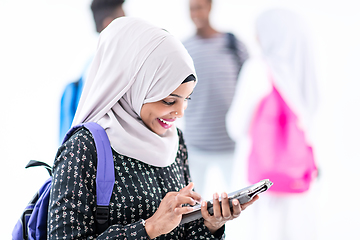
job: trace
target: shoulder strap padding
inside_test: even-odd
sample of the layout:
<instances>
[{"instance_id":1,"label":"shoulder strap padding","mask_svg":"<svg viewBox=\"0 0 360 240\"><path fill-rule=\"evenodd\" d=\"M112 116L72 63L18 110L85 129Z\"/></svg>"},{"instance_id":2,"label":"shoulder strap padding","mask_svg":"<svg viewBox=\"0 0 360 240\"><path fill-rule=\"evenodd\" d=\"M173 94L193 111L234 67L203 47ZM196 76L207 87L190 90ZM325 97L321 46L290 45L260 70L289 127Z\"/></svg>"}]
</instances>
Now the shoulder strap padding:
<instances>
[{"instance_id":1,"label":"shoulder strap padding","mask_svg":"<svg viewBox=\"0 0 360 240\"><path fill-rule=\"evenodd\" d=\"M77 129L83 127L87 128L93 136L97 153L97 164L96 183L97 201L97 205L102 206L108 206L110 201L115 180L114 163L111 146L107 135L105 130L98 124L94 122L87 122L75 126L70 129L64 138L63 143L66 142Z\"/></svg>"}]
</instances>

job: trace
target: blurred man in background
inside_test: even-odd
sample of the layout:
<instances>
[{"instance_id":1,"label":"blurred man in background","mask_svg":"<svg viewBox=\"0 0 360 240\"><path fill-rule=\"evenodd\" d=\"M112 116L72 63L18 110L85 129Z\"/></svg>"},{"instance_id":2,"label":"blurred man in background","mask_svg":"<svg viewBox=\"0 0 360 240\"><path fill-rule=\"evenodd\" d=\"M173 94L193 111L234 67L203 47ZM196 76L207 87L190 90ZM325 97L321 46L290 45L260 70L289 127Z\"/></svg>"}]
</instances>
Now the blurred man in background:
<instances>
[{"instance_id":1,"label":"blurred man in background","mask_svg":"<svg viewBox=\"0 0 360 240\"><path fill-rule=\"evenodd\" d=\"M64 91L61 99L60 118L60 130L59 139L61 143L66 133L70 128L78 105L82 90L84 81L85 81L89 66L91 61L89 61L86 66L82 74L78 80L74 82L69 83L66 87ZM123 8L123 4L125 0L93 0L91 4L91 9L93 14L96 30L99 33L104 29L116 18L121 17L125 15Z\"/></svg>"},{"instance_id":2,"label":"blurred man in background","mask_svg":"<svg viewBox=\"0 0 360 240\"><path fill-rule=\"evenodd\" d=\"M189 114L185 117L185 127L184 132L189 151L189 162L192 178L195 184L195 190L206 198L216 191L231 191L230 186L234 149L235 145L228 135L226 130L225 121L225 116L232 101L239 72L244 62L248 57L247 51L243 43L238 40L232 33L226 33L218 31L211 26L209 17L212 7L212 0L190 0L190 15L193 22L196 27L196 34L183 42L184 45L193 59L199 81L196 89L192 95L192 99L187 110ZM211 185L208 190L205 187L206 176L210 176L216 180L217 186Z\"/></svg>"}]
</instances>

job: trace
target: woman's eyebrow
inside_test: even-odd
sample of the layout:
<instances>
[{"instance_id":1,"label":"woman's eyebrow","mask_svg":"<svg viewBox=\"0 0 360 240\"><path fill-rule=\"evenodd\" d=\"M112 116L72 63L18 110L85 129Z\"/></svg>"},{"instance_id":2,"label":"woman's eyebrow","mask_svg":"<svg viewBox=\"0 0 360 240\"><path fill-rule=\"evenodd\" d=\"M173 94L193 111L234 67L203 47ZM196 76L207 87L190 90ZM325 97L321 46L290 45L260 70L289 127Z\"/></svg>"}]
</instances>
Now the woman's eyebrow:
<instances>
[{"instance_id":1,"label":"woman's eyebrow","mask_svg":"<svg viewBox=\"0 0 360 240\"><path fill-rule=\"evenodd\" d=\"M184 98L182 96L175 94L174 95L173 93L168 96L172 96L180 98Z\"/></svg>"},{"instance_id":2,"label":"woman's eyebrow","mask_svg":"<svg viewBox=\"0 0 360 240\"><path fill-rule=\"evenodd\" d=\"M173 97L184 98L182 96L175 94L172 93L168 96L175 96ZM188 95L190 96L193 92L192 92Z\"/></svg>"}]
</instances>

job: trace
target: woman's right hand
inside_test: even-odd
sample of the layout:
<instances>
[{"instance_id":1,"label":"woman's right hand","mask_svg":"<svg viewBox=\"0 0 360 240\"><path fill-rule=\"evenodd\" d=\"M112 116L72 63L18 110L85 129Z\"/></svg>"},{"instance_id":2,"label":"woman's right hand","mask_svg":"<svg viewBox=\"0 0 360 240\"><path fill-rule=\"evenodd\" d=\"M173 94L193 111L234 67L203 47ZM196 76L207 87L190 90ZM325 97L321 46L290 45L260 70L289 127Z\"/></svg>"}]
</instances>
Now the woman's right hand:
<instances>
[{"instance_id":1,"label":"woman's right hand","mask_svg":"<svg viewBox=\"0 0 360 240\"><path fill-rule=\"evenodd\" d=\"M161 202L159 207L152 217L146 220L145 227L148 236L152 239L156 237L170 232L179 225L182 218L182 215L192 211L192 207L187 207L182 205L187 204L194 205L201 200L201 196L197 193L192 190L194 185L192 182L178 192L168 192Z\"/></svg>"}]
</instances>

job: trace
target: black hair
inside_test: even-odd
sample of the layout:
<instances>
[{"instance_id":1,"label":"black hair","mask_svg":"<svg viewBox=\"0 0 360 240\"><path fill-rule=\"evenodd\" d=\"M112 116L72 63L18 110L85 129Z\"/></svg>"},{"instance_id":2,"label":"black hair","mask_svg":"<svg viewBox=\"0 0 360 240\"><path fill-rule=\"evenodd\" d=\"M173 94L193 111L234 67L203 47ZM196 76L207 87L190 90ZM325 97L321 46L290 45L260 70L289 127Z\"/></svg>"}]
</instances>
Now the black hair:
<instances>
[{"instance_id":1,"label":"black hair","mask_svg":"<svg viewBox=\"0 0 360 240\"><path fill-rule=\"evenodd\" d=\"M196 81L196 79L194 75L192 74L188 76L182 83L184 83L192 81Z\"/></svg>"},{"instance_id":2,"label":"black hair","mask_svg":"<svg viewBox=\"0 0 360 240\"><path fill-rule=\"evenodd\" d=\"M117 7L122 6L122 4L126 1L124 0L93 0L91 4L91 8L93 15L96 27L96 31L100 33L103 29L103 25L102 25L105 18L114 16L113 17L115 18L114 13Z\"/></svg>"}]
</instances>

